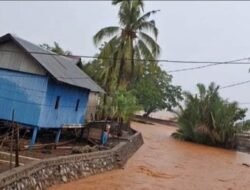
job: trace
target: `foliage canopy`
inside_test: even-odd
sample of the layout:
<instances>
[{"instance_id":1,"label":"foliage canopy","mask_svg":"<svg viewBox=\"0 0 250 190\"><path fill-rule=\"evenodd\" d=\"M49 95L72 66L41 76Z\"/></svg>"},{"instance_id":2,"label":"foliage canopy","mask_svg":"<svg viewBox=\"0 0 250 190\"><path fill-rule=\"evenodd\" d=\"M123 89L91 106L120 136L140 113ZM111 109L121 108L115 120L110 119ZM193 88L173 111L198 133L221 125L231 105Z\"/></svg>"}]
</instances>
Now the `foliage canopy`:
<instances>
[{"instance_id":1,"label":"foliage canopy","mask_svg":"<svg viewBox=\"0 0 250 190\"><path fill-rule=\"evenodd\" d=\"M94 37L94 43L100 47L100 52L99 57L101 58L105 56L112 59L99 60L104 67L105 71L104 75L109 77L113 81L116 83L116 87L126 87L133 83L142 73L144 63L137 60L145 59L150 60L154 60L158 56L160 52L160 48L156 41L158 34L158 29L156 28L155 21L150 19L151 16L159 11L152 11L145 13L143 9L144 3L140 0L127 0L123 1L115 0L111 2L115 5L119 5L118 18L119 16L119 26L111 26L103 28L96 33ZM106 85L110 85L108 80L105 79Z\"/></svg>"},{"instance_id":2,"label":"foliage canopy","mask_svg":"<svg viewBox=\"0 0 250 190\"><path fill-rule=\"evenodd\" d=\"M134 107L143 109L148 114L157 110L166 108L170 109L177 105L177 101L181 99L181 88L171 85L172 76L169 75L159 67L157 62L153 61L160 55L160 48L157 42L158 30L155 24L155 21L151 19L151 16L159 12L155 10L144 13L144 2L141 0L113 0L111 4L119 6L118 16L119 20L119 26L114 26L106 27L97 32L94 37L94 43L98 46L100 51L97 55L97 59L83 66L83 70L103 87L107 93L103 98L103 116L109 117L113 111L108 110L108 107L116 107L117 113L112 116L118 115L125 120L128 120L123 112L134 109L126 107L129 106L136 105ZM121 101L130 105L114 106L114 104L121 105ZM127 114L131 117L134 112L131 114ZM125 93L126 90L130 93ZM128 98L127 102L124 100Z\"/></svg>"},{"instance_id":3,"label":"foliage canopy","mask_svg":"<svg viewBox=\"0 0 250 190\"><path fill-rule=\"evenodd\" d=\"M236 102L229 102L221 97L218 91L220 86L217 86L212 82L207 89L203 84L197 84L198 93L194 95L188 92L184 92L185 100L185 108L181 108L178 118L178 124L179 128L177 132L173 134L174 137L199 143L213 145L230 147L234 146L234 139L236 133L244 128L238 126L237 122L243 119L247 110L239 108Z\"/></svg>"},{"instance_id":4,"label":"foliage canopy","mask_svg":"<svg viewBox=\"0 0 250 190\"><path fill-rule=\"evenodd\" d=\"M175 86L171 84L172 80L172 76L167 74L166 72L161 69L158 65L154 65L152 69L151 65L147 70L147 71L140 80L136 84L134 90L135 94L139 101L140 105L142 105L145 112L145 116L149 116L150 113L167 108L171 112L172 108L178 106L178 101L182 100L182 95L180 86Z\"/></svg>"}]
</instances>

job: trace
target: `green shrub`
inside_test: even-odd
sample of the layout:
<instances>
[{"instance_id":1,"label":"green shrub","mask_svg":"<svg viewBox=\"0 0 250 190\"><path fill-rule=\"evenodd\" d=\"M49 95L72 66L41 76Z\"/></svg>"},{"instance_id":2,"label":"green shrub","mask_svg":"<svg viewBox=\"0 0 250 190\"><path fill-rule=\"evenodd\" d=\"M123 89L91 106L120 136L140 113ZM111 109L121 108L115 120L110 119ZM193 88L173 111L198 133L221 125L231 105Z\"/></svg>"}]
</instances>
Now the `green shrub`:
<instances>
[{"instance_id":1,"label":"green shrub","mask_svg":"<svg viewBox=\"0 0 250 190\"><path fill-rule=\"evenodd\" d=\"M198 94L193 95L187 92L184 93L185 101L185 108L181 108L178 117L178 123L179 129L172 135L176 138L195 142L205 144L216 146L233 147L235 142L235 134L240 131L245 129L244 125L239 126L236 123L244 118L247 110L239 108L236 102L229 102L221 97L218 92L220 86L217 86L212 82L207 89L202 83L197 85L198 90Z\"/></svg>"},{"instance_id":2,"label":"green shrub","mask_svg":"<svg viewBox=\"0 0 250 190\"><path fill-rule=\"evenodd\" d=\"M103 104L101 105L99 110L104 110L105 115L103 116L106 118L107 118L118 121L119 122L124 122L126 123L130 121L133 116L135 112L141 110L142 108L138 103L138 102L137 98L133 95L132 91L128 91L123 89L118 89L118 90L109 96L106 96L105 104Z\"/></svg>"}]
</instances>

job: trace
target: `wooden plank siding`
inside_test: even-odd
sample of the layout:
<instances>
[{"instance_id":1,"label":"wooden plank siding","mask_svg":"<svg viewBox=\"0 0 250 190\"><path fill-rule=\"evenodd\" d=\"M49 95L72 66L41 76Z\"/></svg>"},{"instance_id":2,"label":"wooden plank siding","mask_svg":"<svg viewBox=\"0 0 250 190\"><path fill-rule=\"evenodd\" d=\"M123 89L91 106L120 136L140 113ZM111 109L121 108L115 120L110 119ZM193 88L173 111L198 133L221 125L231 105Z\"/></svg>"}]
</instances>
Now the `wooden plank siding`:
<instances>
[{"instance_id":1,"label":"wooden plank siding","mask_svg":"<svg viewBox=\"0 0 250 190\"><path fill-rule=\"evenodd\" d=\"M87 107L86 118L87 121L91 121L91 120L93 116L93 120L95 118L95 114L96 114L97 107L99 100L99 93L94 92L90 92L89 95Z\"/></svg>"},{"instance_id":2,"label":"wooden plank siding","mask_svg":"<svg viewBox=\"0 0 250 190\"><path fill-rule=\"evenodd\" d=\"M45 75L47 73L46 72L40 65L36 63L34 65L34 60L28 55L24 53L14 53L17 52L22 52L24 51L13 42L11 41L5 43L0 45L0 68L11 70L28 73L41 75ZM8 50L13 51L15 52L7 52L4 50Z\"/></svg>"}]
</instances>

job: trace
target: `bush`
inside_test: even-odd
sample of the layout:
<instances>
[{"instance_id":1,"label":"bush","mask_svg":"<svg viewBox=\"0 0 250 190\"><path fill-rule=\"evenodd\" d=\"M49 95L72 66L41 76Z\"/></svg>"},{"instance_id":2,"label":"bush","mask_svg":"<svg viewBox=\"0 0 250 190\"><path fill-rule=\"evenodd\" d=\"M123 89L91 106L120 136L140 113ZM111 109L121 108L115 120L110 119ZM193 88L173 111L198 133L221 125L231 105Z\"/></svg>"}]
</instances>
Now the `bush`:
<instances>
[{"instance_id":1,"label":"bush","mask_svg":"<svg viewBox=\"0 0 250 190\"><path fill-rule=\"evenodd\" d=\"M138 104L138 102L136 98L131 91L121 90L119 90L114 94L113 99L113 100L111 108L112 117L115 118L121 119L125 122L129 122L130 120L133 116L136 111L141 110L141 108Z\"/></svg>"},{"instance_id":2,"label":"bush","mask_svg":"<svg viewBox=\"0 0 250 190\"><path fill-rule=\"evenodd\" d=\"M102 104L99 109L99 112L104 111L104 118L107 118L116 121L120 124L124 122L125 123L129 123L129 122L132 118L133 117L135 112L141 110L142 108L138 103L138 102L137 98L133 95L132 91L128 91L123 89L118 89L117 91L112 94L103 98L104 99L105 98L105 101L102 101Z\"/></svg>"},{"instance_id":3,"label":"bush","mask_svg":"<svg viewBox=\"0 0 250 190\"><path fill-rule=\"evenodd\" d=\"M207 89L203 84L198 84L198 94L193 95L187 92L184 93L185 101L185 109L181 108L180 112L178 115L178 124L179 128L176 133L173 134L174 137L185 140L192 141L199 143L211 145L216 146L233 147L235 143L235 134L245 128L244 125L238 126L237 122L243 119L247 110L239 108L236 102L231 103L221 97L218 92L220 86L217 86L212 82Z\"/></svg>"}]
</instances>

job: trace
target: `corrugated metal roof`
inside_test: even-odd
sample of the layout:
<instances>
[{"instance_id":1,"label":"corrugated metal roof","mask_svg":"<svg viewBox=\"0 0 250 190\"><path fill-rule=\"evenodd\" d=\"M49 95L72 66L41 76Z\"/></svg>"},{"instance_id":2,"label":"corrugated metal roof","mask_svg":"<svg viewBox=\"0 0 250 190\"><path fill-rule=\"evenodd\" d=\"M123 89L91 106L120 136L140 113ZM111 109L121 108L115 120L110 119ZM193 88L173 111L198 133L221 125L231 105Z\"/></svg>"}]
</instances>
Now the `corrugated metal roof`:
<instances>
[{"instance_id":1,"label":"corrugated metal roof","mask_svg":"<svg viewBox=\"0 0 250 190\"><path fill-rule=\"evenodd\" d=\"M88 89L95 92L100 92L104 93L104 90L98 85L85 73L76 65L80 60L80 59L71 58L63 56L61 56L46 50L32 43L11 34L6 34L0 38L0 43L7 41L12 39L13 40L26 51L48 72L57 80L64 83L75 86ZM32 53L32 52L36 52L37 53Z\"/></svg>"}]
</instances>

